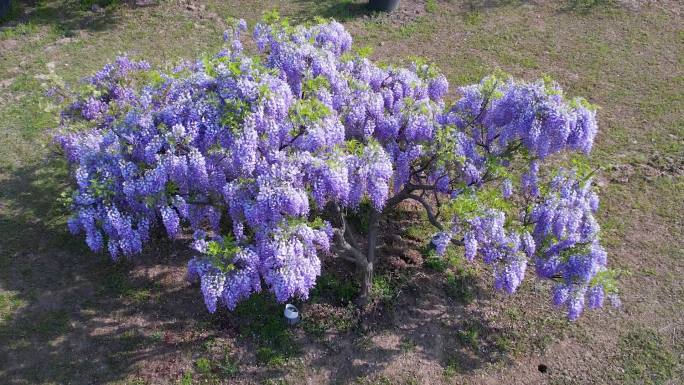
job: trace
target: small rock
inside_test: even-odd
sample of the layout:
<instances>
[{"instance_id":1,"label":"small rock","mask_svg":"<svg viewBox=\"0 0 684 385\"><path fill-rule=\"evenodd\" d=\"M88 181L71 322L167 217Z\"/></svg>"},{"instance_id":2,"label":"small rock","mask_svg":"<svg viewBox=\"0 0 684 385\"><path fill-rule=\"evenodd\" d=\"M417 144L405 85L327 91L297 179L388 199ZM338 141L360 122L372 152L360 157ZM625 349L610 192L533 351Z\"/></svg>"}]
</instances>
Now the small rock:
<instances>
[{"instance_id":1,"label":"small rock","mask_svg":"<svg viewBox=\"0 0 684 385\"><path fill-rule=\"evenodd\" d=\"M95 13L99 13L104 12L104 10L101 6L97 4L93 4L91 8L91 11Z\"/></svg>"},{"instance_id":2,"label":"small rock","mask_svg":"<svg viewBox=\"0 0 684 385\"><path fill-rule=\"evenodd\" d=\"M187 10L194 11L197 9L194 5L190 4L189 3L186 7Z\"/></svg>"}]
</instances>

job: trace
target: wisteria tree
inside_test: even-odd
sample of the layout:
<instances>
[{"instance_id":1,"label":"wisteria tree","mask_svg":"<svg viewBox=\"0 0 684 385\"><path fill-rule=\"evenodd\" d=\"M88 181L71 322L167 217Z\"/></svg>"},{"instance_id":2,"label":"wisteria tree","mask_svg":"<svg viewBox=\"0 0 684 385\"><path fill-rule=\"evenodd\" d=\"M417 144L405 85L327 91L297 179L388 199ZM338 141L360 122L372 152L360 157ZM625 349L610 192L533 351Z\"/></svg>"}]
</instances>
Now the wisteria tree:
<instances>
[{"instance_id":1,"label":"wisteria tree","mask_svg":"<svg viewBox=\"0 0 684 385\"><path fill-rule=\"evenodd\" d=\"M220 302L230 309L252 294L267 289L281 302L295 297L306 299L321 272L321 256L325 254L353 262L361 275L361 302L371 294L380 219L406 199L419 203L435 230L431 243L439 256L449 247L461 248L469 262L479 257L492 268L496 288L512 294L519 286L530 263L539 278L554 280L552 302L567 309L570 320L578 317L586 304L594 309L615 291L595 216L599 200L592 186L592 171L576 159L591 150L597 127L594 108L582 98L566 99L559 87L548 79L526 84L504 75L489 76L477 84L459 88L454 104L446 103L448 80L427 62L417 62L407 67L379 66L352 49L352 38L340 23L332 21L310 26L294 26L272 14L254 27L253 38L259 53L250 56L243 47L246 22L238 21L223 35L227 46L217 54L183 64L168 73L122 56L93 75L67 102L57 140L72 168L75 183L68 226L73 233L83 232L88 246L95 252L106 250L113 259L140 253L158 228L170 238L190 239L197 254L188 264L188 278L199 280L207 309L213 313ZM349 215L365 215L366 231L353 227Z\"/></svg>"}]
</instances>

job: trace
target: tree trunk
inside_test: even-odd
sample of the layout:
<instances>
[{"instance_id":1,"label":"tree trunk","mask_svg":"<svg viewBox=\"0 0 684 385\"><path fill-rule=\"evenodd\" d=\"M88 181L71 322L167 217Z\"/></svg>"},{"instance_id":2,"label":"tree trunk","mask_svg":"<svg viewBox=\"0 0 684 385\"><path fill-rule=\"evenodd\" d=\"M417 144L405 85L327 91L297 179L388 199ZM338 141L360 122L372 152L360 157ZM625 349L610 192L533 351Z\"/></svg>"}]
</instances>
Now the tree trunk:
<instances>
[{"instance_id":1,"label":"tree trunk","mask_svg":"<svg viewBox=\"0 0 684 385\"><path fill-rule=\"evenodd\" d=\"M367 304L370 300L371 293L372 287L374 269L373 263L369 263L364 266L359 266L358 270L360 275L361 283L361 291L360 295L358 299L358 304L363 306Z\"/></svg>"},{"instance_id":2,"label":"tree trunk","mask_svg":"<svg viewBox=\"0 0 684 385\"><path fill-rule=\"evenodd\" d=\"M358 303L363 306L369 302L373 283L374 267L376 256L376 251L380 214L377 210L372 209L370 214L367 238L367 245L366 260L364 264L358 264L361 278L361 291Z\"/></svg>"}]
</instances>

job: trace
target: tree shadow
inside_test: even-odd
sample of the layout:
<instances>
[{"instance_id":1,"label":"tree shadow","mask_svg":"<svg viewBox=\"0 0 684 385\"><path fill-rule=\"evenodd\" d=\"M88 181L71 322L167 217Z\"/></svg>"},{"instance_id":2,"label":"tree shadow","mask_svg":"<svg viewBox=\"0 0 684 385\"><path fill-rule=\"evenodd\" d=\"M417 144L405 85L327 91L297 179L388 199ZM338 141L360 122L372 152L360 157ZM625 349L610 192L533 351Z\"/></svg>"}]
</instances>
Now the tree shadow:
<instances>
[{"instance_id":1,"label":"tree shadow","mask_svg":"<svg viewBox=\"0 0 684 385\"><path fill-rule=\"evenodd\" d=\"M320 341L326 354L320 354L309 366L328 369L335 384L346 384L381 382L382 372L387 369L396 370L397 365L406 360L438 363L447 377L471 373L492 363L502 363L508 366L512 361L507 346L502 342L512 338L510 331L492 324L485 315L460 299L449 298L442 293L438 274L418 270L411 273L413 277L401 288L401 295L388 300L364 314L355 329L345 333L328 333ZM489 299L486 289L477 287L476 298L481 301ZM399 384L404 380L399 373L394 381Z\"/></svg>"},{"instance_id":2,"label":"tree shadow","mask_svg":"<svg viewBox=\"0 0 684 385\"><path fill-rule=\"evenodd\" d=\"M64 181L65 170L63 162L51 160L46 163L12 169L2 168L0 174L4 176L0 189L0 231L3 235L0 245L0 367L0 377L8 384L31 383L61 383L82 384L101 383L123 379L141 369L140 363L150 360L156 360L199 344L216 332L208 327L210 319L195 290L181 283L187 256L179 246L152 245L146 254L133 260L114 263L102 255L94 255L83 247L82 240L67 233L63 217L56 201Z\"/></svg>"},{"instance_id":3,"label":"tree shadow","mask_svg":"<svg viewBox=\"0 0 684 385\"><path fill-rule=\"evenodd\" d=\"M531 4L536 4L535 0L466 0L462 2L466 8L472 11L475 10L491 8L496 8L506 6L516 5Z\"/></svg>"},{"instance_id":4,"label":"tree shadow","mask_svg":"<svg viewBox=\"0 0 684 385\"><path fill-rule=\"evenodd\" d=\"M294 17L296 20L301 22L313 19L316 17L328 18L332 18L338 21L348 21L368 15L369 16L375 13L368 5L368 2L363 0L295 0L299 4L300 10L299 14Z\"/></svg>"},{"instance_id":5,"label":"tree shadow","mask_svg":"<svg viewBox=\"0 0 684 385\"><path fill-rule=\"evenodd\" d=\"M67 36L77 30L95 31L101 31L113 28L117 21L117 8L124 7L135 7L134 2L113 0L30 0L26 1L10 0L11 4L7 14L0 20L0 24L10 26L20 23L42 26L49 26L61 31Z\"/></svg>"},{"instance_id":6,"label":"tree shadow","mask_svg":"<svg viewBox=\"0 0 684 385\"><path fill-rule=\"evenodd\" d=\"M216 316L207 313L198 290L182 282L189 253L181 243L157 242L151 244L142 256L114 263L103 255L94 255L86 249L81 238L66 232L65 218L57 199L69 177L63 160L53 159L13 169L1 167L0 204L0 309L0 375L8 384L41 383L89 384L123 380L138 376L151 381L177 381L192 368L192 359L210 339L226 338L241 363L252 370L239 375L246 378L281 378L288 372L270 363L283 359L309 357L311 352L323 351L306 361L310 367L326 369L338 383L351 384L361 377L373 377L405 355L438 363L446 370L469 373L491 362L508 362L508 356L497 340L507 337L507 331L496 327L469 305L470 300L487 301L490 292L466 277L458 278L456 294L449 294L443 274L415 265L400 273L393 273L381 266L382 275L394 275L392 292L376 306L356 318L357 326L338 333L323 329L324 340L301 327L289 328L282 324L281 305L252 301L256 305L228 314L223 310ZM352 298L354 290L344 283L353 280L353 268L341 260L338 265L326 266L326 271L340 273L341 288L331 291L326 300L334 307L344 309L340 297ZM296 343L295 350L280 352L291 342ZM307 315L311 301L301 307Z\"/></svg>"}]
</instances>

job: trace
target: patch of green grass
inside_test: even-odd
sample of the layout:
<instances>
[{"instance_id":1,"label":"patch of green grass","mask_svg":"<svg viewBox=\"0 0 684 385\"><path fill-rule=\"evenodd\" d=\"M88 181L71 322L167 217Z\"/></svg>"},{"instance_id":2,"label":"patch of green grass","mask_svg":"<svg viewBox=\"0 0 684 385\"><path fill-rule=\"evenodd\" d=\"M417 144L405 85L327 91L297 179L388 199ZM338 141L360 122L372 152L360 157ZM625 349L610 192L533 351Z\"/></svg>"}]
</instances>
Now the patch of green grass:
<instances>
[{"instance_id":1,"label":"patch of green grass","mask_svg":"<svg viewBox=\"0 0 684 385\"><path fill-rule=\"evenodd\" d=\"M615 0L567 0L566 7L570 10L576 11L582 13L587 13L594 9L599 8L611 7L615 5Z\"/></svg>"},{"instance_id":2,"label":"patch of green grass","mask_svg":"<svg viewBox=\"0 0 684 385\"><path fill-rule=\"evenodd\" d=\"M511 352L515 350L515 340L511 336L505 335L498 335L494 340L494 345L498 350L502 352L507 353Z\"/></svg>"},{"instance_id":3,"label":"patch of green grass","mask_svg":"<svg viewBox=\"0 0 684 385\"><path fill-rule=\"evenodd\" d=\"M302 322L302 328L308 333L318 338L322 338L326 332L345 332L351 330L355 325L357 321L355 311L355 306L349 302L345 308L329 306L329 307L318 308L314 311L309 312Z\"/></svg>"},{"instance_id":4,"label":"patch of green grass","mask_svg":"<svg viewBox=\"0 0 684 385\"><path fill-rule=\"evenodd\" d=\"M240 318L240 337L252 339L257 345L256 357L260 363L275 366L280 366L288 359L299 353L299 348L296 343L292 332L284 321L282 313L282 307L268 293L259 293L240 303L235 310L235 314Z\"/></svg>"},{"instance_id":5,"label":"patch of green grass","mask_svg":"<svg viewBox=\"0 0 684 385\"><path fill-rule=\"evenodd\" d=\"M310 294L312 301L316 302L324 298L336 301L342 304L347 304L357 295L359 290L358 283L354 280L345 279L344 281L331 274L323 274L318 279L315 286L312 290Z\"/></svg>"},{"instance_id":6,"label":"patch of green grass","mask_svg":"<svg viewBox=\"0 0 684 385\"><path fill-rule=\"evenodd\" d=\"M286 380L282 378L278 378L280 379L266 379L263 383L263 385L289 385L289 382Z\"/></svg>"},{"instance_id":7,"label":"patch of green grass","mask_svg":"<svg viewBox=\"0 0 684 385\"><path fill-rule=\"evenodd\" d=\"M223 378L230 378L236 376L239 372L239 366L236 361L231 358L228 354L223 360L216 363L216 366L220 373Z\"/></svg>"},{"instance_id":8,"label":"patch of green grass","mask_svg":"<svg viewBox=\"0 0 684 385\"><path fill-rule=\"evenodd\" d=\"M12 39L17 38L21 36L34 34L38 32L38 28L35 24L28 22L30 23L20 23L13 27L10 27L0 31L0 40L5 39Z\"/></svg>"},{"instance_id":9,"label":"patch of green grass","mask_svg":"<svg viewBox=\"0 0 684 385\"><path fill-rule=\"evenodd\" d=\"M477 280L477 276L474 270L470 268L457 267L454 271L449 271L446 275L446 279L445 290L447 294L451 299L465 303L471 302L475 297L475 287Z\"/></svg>"},{"instance_id":10,"label":"patch of green grass","mask_svg":"<svg viewBox=\"0 0 684 385\"><path fill-rule=\"evenodd\" d=\"M428 36L432 34L436 29L435 25L431 21L430 17L426 17L422 16L413 21L401 26L398 30L394 30L394 38L407 39L409 38L414 39L419 39L424 36Z\"/></svg>"},{"instance_id":11,"label":"patch of green grass","mask_svg":"<svg viewBox=\"0 0 684 385\"><path fill-rule=\"evenodd\" d=\"M144 345L146 340L145 336L136 330L131 329L124 332L119 336L115 339L121 346L122 350L126 351L130 351L138 348Z\"/></svg>"},{"instance_id":12,"label":"patch of green grass","mask_svg":"<svg viewBox=\"0 0 684 385\"><path fill-rule=\"evenodd\" d=\"M448 267L448 262L442 257L437 256L433 255L429 255L424 261L424 266L430 269L440 272L445 272Z\"/></svg>"},{"instance_id":13,"label":"patch of green grass","mask_svg":"<svg viewBox=\"0 0 684 385\"><path fill-rule=\"evenodd\" d=\"M394 299L398 292L398 288L397 286L390 277L379 275L373 277L371 293L373 297L378 299L382 302L388 302Z\"/></svg>"},{"instance_id":14,"label":"patch of green grass","mask_svg":"<svg viewBox=\"0 0 684 385\"><path fill-rule=\"evenodd\" d=\"M451 358L447 363L447 364L443 369L443 375L448 378L455 376L457 374L462 371L462 368L460 363L457 359L453 358Z\"/></svg>"},{"instance_id":15,"label":"patch of green grass","mask_svg":"<svg viewBox=\"0 0 684 385\"><path fill-rule=\"evenodd\" d=\"M112 8L120 4L120 0L79 0L79 6L81 10L91 10L94 5L97 5L104 8Z\"/></svg>"},{"instance_id":16,"label":"patch of green grass","mask_svg":"<svg viewBox=\"0 0 684 385\"><path fill-rule=\"evenodd\" d=\"M620 351L620 357L624 371L624 384L628 385L632 384L655 385L667 384L669 380L673 378L677 364L677 360L664 344L662 339L658 334L653 331L645 329L638 329L628 333L621 337L619 345Z\"/></svg>"},{"instance_id":17,"label":"patch of green grass","mask_svg":"<svg viewBox=\"0 0 684 385\"><path fill-rule=\"evenodd\" d=\"M39 313L27 320L23 320L19 326L18 334L24 337L28 337L37 336L43 338L50 338L65 334L70 328L69 321L70 319L68 313L64 310L52 310Z\"/></svg>"},{"instance_id":18,"label":"patch of green grass","mask_svg":"<svg viewBox=\"0 0 684 385\"><path fill-rule=\"evenodd\" d=\"M465 13L463 16L463 20L466 25L473 27L479 26L483 22L484 18L481 12L479 11L472 11Z\"/></svg>"}]
</instances>

